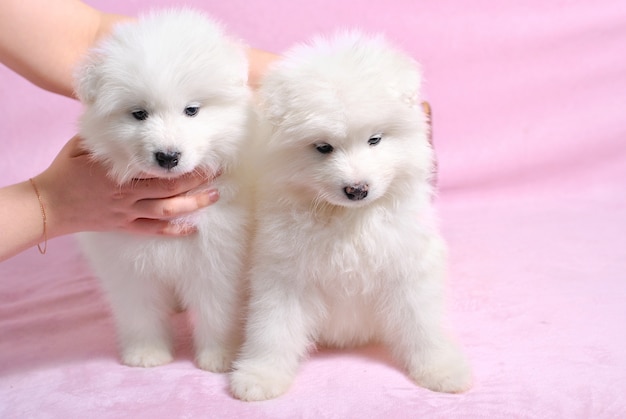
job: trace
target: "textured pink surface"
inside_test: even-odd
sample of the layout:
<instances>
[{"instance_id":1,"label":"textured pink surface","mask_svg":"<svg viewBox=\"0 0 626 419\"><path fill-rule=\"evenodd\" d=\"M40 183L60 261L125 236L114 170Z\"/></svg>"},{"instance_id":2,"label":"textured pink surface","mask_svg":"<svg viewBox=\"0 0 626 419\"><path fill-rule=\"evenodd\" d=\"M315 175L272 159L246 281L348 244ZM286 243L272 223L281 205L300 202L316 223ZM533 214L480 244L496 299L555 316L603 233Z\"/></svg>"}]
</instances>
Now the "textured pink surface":
<instances>
[{"instance_id":1,"label":"textured pink surface","mask_svg":"<svg viewBox=\"0 0 626 419\"><path fill-rule=\"evenodd\" d=\"M536 0L521 2L399 1L186 1L212 12L252 46L278 51L319 31L355 26L384 33L423 63L427 79L426 91L435 111L435 138L440 164L440 207L443 229L452 250L449 289L450 323L466 349L474 368L475 387L464 395L437 394L414 386L380 348L315 353L304 363L291 391L277 400L248 404L234 400L227 394L227 377L200 371L192 365L188 329L179 317L178 352L174 364L147 370L122 367L116 357L112 321L96 281L85 265L71 236L50 241L46 257L32 249L0 265L0 417L229 417L274 418L419 417L626 418L626 133L626 3L622 0L581 1ZM0 67L0 140L2 144L1 185L25 179L44 169L63 143L73 134L79 106L70 100L44 93ZM122 1L91 1L104 10L133 14L154 5L172 5L176 2Z\"/></svg>"}]
</instances>

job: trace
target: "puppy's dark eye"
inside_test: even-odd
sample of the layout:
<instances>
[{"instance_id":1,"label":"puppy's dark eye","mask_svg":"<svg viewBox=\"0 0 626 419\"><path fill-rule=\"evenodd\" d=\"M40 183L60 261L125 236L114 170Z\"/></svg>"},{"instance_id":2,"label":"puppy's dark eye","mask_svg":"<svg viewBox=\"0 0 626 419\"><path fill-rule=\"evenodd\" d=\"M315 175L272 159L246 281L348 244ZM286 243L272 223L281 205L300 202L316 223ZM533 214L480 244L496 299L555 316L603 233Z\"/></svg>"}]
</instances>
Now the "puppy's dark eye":
<instances>
[{"instance_id":1,"label":"puppy's dark eye","mask_svg":"<svg viewBox=\"0 0 626 419\"><path fill-rule=\"evenodd\" d=\"M317 151L323 154L327 154L331 153L334 149L333 146L327 143L319 143L321 144L316 144L315 147Z\"/></svg>"},{"instance_id":2,"label":"puppy's dark eye","mask_svg":"<svg viewBox=\"0 0 626 419\"><path fill-rule=\"evenodd\" d=\"M147 119L149 115L147 111L142 109L139 109L131 112L132 116L137 120L142 121Z\"/></svg>"},{"instance_id":3,"label":"puppy's dark eye","mask_svg":"<svg viewBox=\"0 0 626 419\"><path fill-rule=\"evenodd\" d=\"M370 146L374 146L379 144L382 139L382 135L381 134L378 134L371 136L368 141L368 143Z\"/></svg>"},{"instance_id":4,"label":"puppy's dark eye","mask_svg":"<svg viewBox=\"0 0 626 419\"><path fill-rule=\"evenodd\" d=\"M187 116L192 117L196 116L198 114L200 107L196 105L191 105L193 106L187 106L184 111Z\"/></svg>"}]
</instances>

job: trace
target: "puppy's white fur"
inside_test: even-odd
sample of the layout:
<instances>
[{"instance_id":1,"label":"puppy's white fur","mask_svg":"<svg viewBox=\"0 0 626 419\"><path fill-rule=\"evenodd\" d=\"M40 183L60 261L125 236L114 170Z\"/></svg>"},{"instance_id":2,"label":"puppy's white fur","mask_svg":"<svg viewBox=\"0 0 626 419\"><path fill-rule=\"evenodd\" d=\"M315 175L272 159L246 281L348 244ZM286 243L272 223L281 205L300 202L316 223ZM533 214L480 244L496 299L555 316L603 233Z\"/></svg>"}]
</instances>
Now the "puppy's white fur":
<instances>
[{"instance_id":1,"label":"puppy's white fur","mask_svg":"<svg viewBox=\"0 0 626 419\"><path fill-rule=\"evenodd\" d=\"M429 144L427 120L420 106L421 75L416 63L381 39L349 31L331 39L319 38L309 44L295 47L268 74L261 88L261 107L267 135L256 142L259 173L257 212L257 233L253 245L250 309L244 345L231 377L231 391L242 400L260 400L275 397L286 391L295 376L300 360L314 343L344 347L375 341L385 343L416 382L432 390L450 392L466 390L470 384L470 370L456 345L448 338L442 326L443 286L447 251L438 230L432 203L433 152Z\"/></svg>"},{"instance_id":2,"label":"puppy's white fur","mask_svg":"<svg viewBox=\"0 0 626 419\"><path fill-rule=\"evenodd\" d=\"M81 233L82 244L108 295L117 325L122 362L128 365L150 367L172 360L172 345L168 321L170 312L180 304L193 313L196 362L201 368L222 372L229 368L237 345L239 298L246 241L247 203L238 176L240 153L246 139L250 112L250 94L247 84L248 66L244 46L227 36L221 26L210 18L192 10L181 9L153 12L135 22L117 26L112 35L90 52L76 73L76 90L85 107L80 123L80 132L86 147L94 157L108 165L110 176L120 184L142 177L171 178L195 171L223 172L213 185L221 192L219 202L193 216L181 217L173 222L195 223L199 232L188 237L168 238L120 233Z\"/></svg>"}]
</instances>

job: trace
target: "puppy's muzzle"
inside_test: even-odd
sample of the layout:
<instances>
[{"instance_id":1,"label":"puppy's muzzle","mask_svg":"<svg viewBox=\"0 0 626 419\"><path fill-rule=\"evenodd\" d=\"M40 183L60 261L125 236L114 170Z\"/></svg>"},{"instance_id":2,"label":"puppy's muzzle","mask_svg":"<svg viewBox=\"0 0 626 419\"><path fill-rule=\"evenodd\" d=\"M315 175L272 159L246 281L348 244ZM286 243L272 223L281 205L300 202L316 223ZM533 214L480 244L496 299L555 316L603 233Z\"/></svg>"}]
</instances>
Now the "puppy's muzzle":
<instances>
[{"instance_id":1,"label":"puppy's muzzle","mask_svg":"<svg viewBox=\"0 0 626 419\"><path fill-rule=\"evenodd\" d=\"M369 188L369 184L353 184L355 185L348 186L344 188L344 192L348 198L348 199L353 200L361 200L367 197Z\"/></svg>"},{"instance_id":2,"label":"puppy's muzzle","mask_svg":"<svg viewBox=\"0 0 626 419\"><path fill-rule=\"evenodd\" d=\"M162 152L160 151L155 153L155 158L159 166L168 170L173 168L178 165L181 153L179 152Z\"/></svg>"}]
</instances>

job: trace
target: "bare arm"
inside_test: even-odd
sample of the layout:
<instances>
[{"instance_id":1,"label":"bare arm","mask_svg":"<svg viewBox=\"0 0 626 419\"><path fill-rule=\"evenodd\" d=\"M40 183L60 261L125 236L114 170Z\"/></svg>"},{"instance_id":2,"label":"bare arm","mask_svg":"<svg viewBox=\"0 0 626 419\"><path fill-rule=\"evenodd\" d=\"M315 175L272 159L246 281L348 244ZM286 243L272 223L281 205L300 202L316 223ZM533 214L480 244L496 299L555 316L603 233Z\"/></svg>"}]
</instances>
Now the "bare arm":
<instances>
[{"instance_id":1,"label":"bare arm","mask_svg":"<svg viewBox=\"0 0 626 419\"><path fill-rule=\"evenodd\" d=\"M0 61L35 84L47 90L67 96L73 96L72 81L73 68L83 54L101 36L109 32L114 24L128 18L100 12L79 1L73 0L1 0L0 5Z\"/></svg>"},{"instance_id":2,"label":"bare arm","mask_svg":"<svg viewBox=\"0 0 626 419\"><path fill-rule=\"evenodd\" d=\"M37 198L31 185L27 181L21 183L2 188L0 190L0 262L13 256L43 240L43 223Z\"/></svg>"},{"instance_id":3,"label":"bare arm","mask_svg":"<svg viewBox=\"0 0 626 419\"><path fill-rule=\"evenodd\" d=\"M132 18L125 16L103 13L77 0L0 0L0 61L16 72L40 87L73 98L72 76L74 67L85 52L102 36L108 34L116 23ZM275 54L255 49L249 49L250 65L250 85L256 87L267 66L277 58Z\"/></svg>"}]
</instances>

